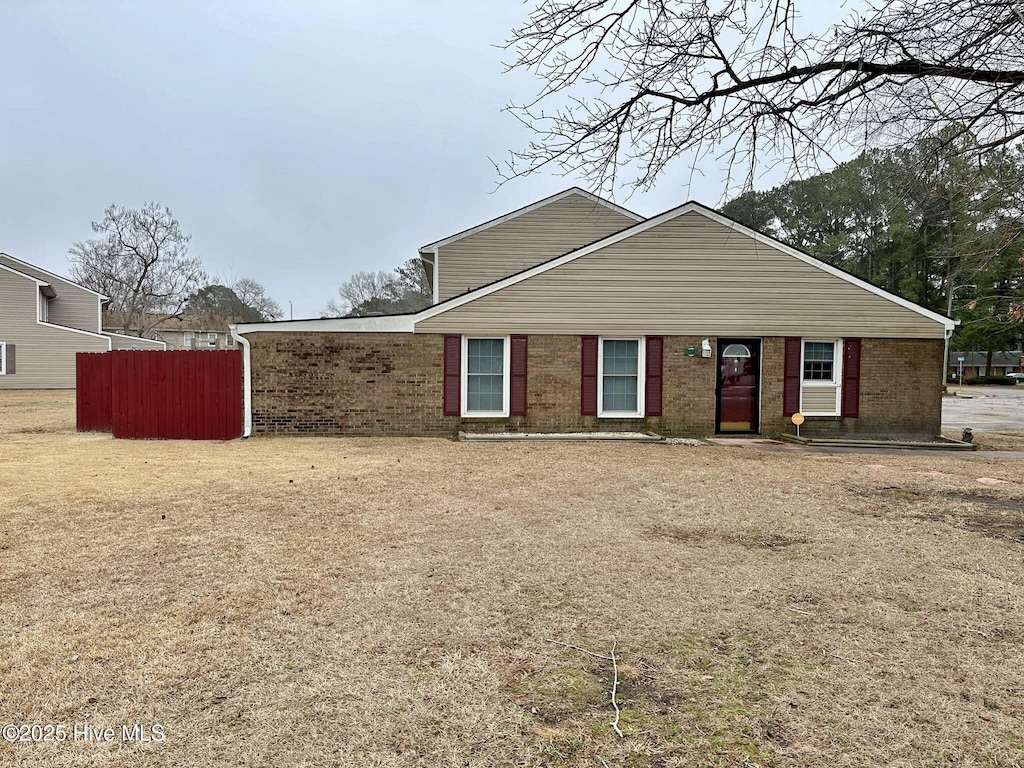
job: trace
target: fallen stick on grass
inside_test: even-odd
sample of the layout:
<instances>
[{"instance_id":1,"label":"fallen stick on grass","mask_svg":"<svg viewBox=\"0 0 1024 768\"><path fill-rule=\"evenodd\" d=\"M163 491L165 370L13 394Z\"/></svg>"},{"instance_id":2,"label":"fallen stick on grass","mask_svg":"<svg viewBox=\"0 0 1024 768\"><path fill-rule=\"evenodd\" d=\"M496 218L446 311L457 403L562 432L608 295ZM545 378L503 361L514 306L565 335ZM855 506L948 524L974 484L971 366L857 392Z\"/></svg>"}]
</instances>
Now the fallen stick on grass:
<instances>
[{"instance_id":1,"label":"fallen stick on grass","mask_svg":"<svg viewBox=\"0 0 1024 768\"><path fill-rule=\"evenodd\" d=\"M613 664L613 686L611 692L611 700L616 713L614 720L611 722L611 726L620 738L625 737L618 725L621 713L617 701L617 692L618 678L616 648L616 644L613 640L613 645L611 653L611 657Z\"/></svg>"},{"instance_id":2,"label":"fallen stick on grass","mask_svg":"<svg viewBox=\"0 0 1024 768\"><path fill-rule=\"evenodd\" d=\"M603 655L575 645L552 639L546 639L547 642L563 646L577 651L593 657L612 661L613 665L613 685L611 691L611 702L615 710L615 717L610 724L614 731L621 738L625 737L619 726L621 711L617 701L618 671L617 662L618 658L616 653L617 641L613 641L613 644L610 656ZM599 758L604 763L603 758Z\"/></svg>"},{"instance_id":3,"label":"fallen stick on grass","mask_svg":"<svg viewBox=\"0 0 1024 768\"><path fill-rule=\"evenodd\" d=\"M809 616L813 616L817 614L804 610L793 606L788 607L789 610L799 614Z\"/></svg>"},{"instance_id":4,"label":"fallen stick on grass","mask_svg":"<svg viewBox=\"0 0 1024 768\"><path fill-rule=\"evenodd\" d=\"M596 653L582 647L559 641L552 639L546 639L547 642L559 645L573 649L585 654L598 658L611 661L614 660L610 657L602 654Z\"/></svg>"}]
</instances>

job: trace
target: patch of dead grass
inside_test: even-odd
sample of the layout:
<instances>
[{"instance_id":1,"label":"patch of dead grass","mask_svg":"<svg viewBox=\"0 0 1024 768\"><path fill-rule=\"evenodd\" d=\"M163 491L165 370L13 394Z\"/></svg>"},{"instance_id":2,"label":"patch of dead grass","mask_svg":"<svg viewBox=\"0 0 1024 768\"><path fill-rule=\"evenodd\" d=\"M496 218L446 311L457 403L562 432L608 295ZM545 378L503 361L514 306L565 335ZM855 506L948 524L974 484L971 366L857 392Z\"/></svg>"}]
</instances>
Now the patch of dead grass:
<instances>
[{"instance_id":1,"label":"patch of dead grass","mask_svg":"<svg viewBox=\"0 0 1024 768\"><path fill-rule=\"evenodd\" d=\"M409 439L257 439L227 443L135 442L71 433L67 407L33 394L23 419L0 392L0 720L20 722L163 723L169 736L163 745L0 744L0 764L19 766L335 766L594 766L598 755L614 766L1020 765L1024 727L1020 546L926 514L1007 505L1024 494L1017 461L912 454L886 458L634 444L481 444ZM547 642L549 637L607 653L615 640L621 656L622 741L611 732L610 664ZM985 475L1011 481L981 492L976 478Z\"/></svg>"}]
</instances>

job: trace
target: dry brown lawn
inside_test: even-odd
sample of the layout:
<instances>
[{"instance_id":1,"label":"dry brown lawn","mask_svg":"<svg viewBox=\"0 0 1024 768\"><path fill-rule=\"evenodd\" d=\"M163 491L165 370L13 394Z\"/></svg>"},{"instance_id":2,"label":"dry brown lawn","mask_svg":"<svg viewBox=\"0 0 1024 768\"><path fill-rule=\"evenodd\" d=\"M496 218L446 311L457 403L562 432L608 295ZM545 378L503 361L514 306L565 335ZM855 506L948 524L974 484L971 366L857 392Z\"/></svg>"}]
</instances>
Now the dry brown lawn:
<instances>
[{"instance_id":1,"label":"dry brown lawn","mask_svg":"<svg viewBox=\"0 0 1024 768\"><path fill-rule=\"evenodd\" d=\"M421 439L255 439L229 443L133 442L73 433L69 394L0 394L0 722L109 725L161 723L167 731L163 743L0 743L2 766L601 766L1021 766L1024 752L1024 473L1019 459L912 454L889 456L636 444L477 444ZM611 663L553 643L551 638L605 654L618 644L623 739L611 730Z\"/></svg>"}]
</instances>

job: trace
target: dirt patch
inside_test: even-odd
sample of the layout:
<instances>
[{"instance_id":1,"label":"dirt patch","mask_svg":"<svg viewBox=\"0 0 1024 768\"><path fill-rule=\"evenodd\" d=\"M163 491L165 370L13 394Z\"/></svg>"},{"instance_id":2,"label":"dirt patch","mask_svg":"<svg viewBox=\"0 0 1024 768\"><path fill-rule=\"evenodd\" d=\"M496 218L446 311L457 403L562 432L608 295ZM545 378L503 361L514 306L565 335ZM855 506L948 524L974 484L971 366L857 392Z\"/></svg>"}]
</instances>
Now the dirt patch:
<instances>
[{"instance_id":1,"label":"dirt patch","mask_svg":"<svg viewBox=\"0 0 1024 768\"><path fill-rule=\"evenodd\" d=\"M894 486L881 488L875 495L897 504L903 503L903 512L917 519L943 523L974 532L1001 541L1024 544L1024 497L1005 497L965 490L928 491ZM864 510L854 510L860 514L869 514L876 517L881 516L877 507Z\"/></svg>"},{"instance_id":2,"label":"dirt patch","mask_svg":"<svg viewBox=\"0 0 1024 768\"><path fill-rule=\"evenodd\" d=\"M760 550L781 551L794 546L812 543L809 538L797 536L789 536L770 531L717 532L702 528L692 529L677 525L664 523L646 528L646 536L691 544L701 544L710 541L738 545L751 550Z\"/></svg>"}]
</instances>

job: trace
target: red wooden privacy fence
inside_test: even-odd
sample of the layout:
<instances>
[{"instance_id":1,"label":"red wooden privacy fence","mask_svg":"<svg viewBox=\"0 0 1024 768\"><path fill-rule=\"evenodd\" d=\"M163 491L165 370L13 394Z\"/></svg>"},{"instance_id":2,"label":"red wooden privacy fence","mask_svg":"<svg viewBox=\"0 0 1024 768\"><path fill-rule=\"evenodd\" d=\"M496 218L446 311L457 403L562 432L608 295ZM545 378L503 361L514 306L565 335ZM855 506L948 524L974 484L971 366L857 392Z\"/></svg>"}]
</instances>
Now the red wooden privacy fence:
<instances>
[{"instance_id":1,"label":"red wooden privacy fence","mask_svg":"<svg viewBox=\"0 0 1024 768\"><path fill-rule=\"evenodd\" d=\"M78 431L109 431L117 438L194 439L234 439L242 433L242 363L240 351L155 351L120 350L103 353L78 353L76 374Z\"/></svg>"}]
</instances>

